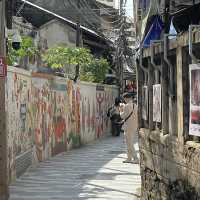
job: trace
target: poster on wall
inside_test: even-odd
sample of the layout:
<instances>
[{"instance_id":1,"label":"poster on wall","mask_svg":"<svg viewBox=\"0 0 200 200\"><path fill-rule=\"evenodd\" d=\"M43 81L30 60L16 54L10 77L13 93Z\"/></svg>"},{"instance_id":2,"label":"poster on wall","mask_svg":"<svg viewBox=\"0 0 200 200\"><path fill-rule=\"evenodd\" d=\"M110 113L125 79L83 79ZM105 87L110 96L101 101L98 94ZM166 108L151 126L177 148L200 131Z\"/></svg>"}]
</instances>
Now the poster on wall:
<instances>
[{"instance_id":1,"label":"poster on wall","mask_svg":"<svg viewBox=\"0 0 200 200\"><path fill-rule=\"evenodd\" d=\"M155 84L157 85L153 85L153 121L156 122L161 122L161 85L159 84Z\"/></svg>"},{"instance_id":2,"label":"poster on wall","mask_svg":"<svg viewBox=\"0 0 200 200\"><path fill-rule=\"evenodd\" d=\"M200 64L194 64L190 65L190 121L189 134L192 135L196 136L200 136Z\"/></svg>"},{"instance_id":3,"label":"poster on wall","mask_svg":"<svg viewBox=\"0 0 200 200\"><path fill-rule=\"evenodd\" d=\"M149 87L145 86L142 88L142 119L147 120L148 118L148 88Z\"/></svg>"}]
</instances>

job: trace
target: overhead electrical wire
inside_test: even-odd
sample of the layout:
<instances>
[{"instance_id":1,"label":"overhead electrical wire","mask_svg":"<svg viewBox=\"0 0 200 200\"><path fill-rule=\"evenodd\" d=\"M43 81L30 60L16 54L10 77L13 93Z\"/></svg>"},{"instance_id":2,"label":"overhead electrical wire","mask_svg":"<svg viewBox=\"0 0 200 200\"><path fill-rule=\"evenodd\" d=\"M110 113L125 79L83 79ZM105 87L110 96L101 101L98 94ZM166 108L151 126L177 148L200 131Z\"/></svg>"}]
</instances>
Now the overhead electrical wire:
<instances>
[{"instance_id":1,"label":"overhead electrical wire","mask_svg":"<svg viewBox=\"0 0 200 200\"><path fill-rule=\"evenodd\" d=\"M77 5L73 2L70 0L67 1L72 5L70 6L73 6L75 8L79 15L79 17L81 16L90 27L94 30L100 35L104 37L106 39L110 41L110 37L109 39L106 35L105 36L102 32L100 28L101 26L100 24L99 27L95 26L95 24L91 23L92 22L88 19L87 19L86 15L87 17L87 12L83 12L83 10L79 9ZM67 5L65 4L65 0L63 0L63 4L67 9ZM83 14L84 13L86 14Z\"/></svg>"},{"instance_id":2,"label":"overhead electrical wire","mask_svg":"<svg viewBox=\"0 0 200 200\"><path fill-rule=\"evenodd\" d=\"M102 5L100 6L98 2L96 0L92 0L92 2L100 9L96 9L99 10L103 9L106 13L107 14L110 16L119 16L119 12L118 14L114 14L114 15L109 13L108 9L110 9L113 13L115 9L116 10L117 9L113 8L103 7ZM87 0L83 0L85 1ZM94 10L94 9L93 8L93 10Z\"/></svg>"},{"instance_id":3,"label":"overhead electrical wire","mask_svg":"<svg viewBox=\"0 0 200 200\"><path fill-rule=\"evenodd\" d=\"M101 24L99 28L96 26L94 25L96 24L91 23L91 19L90 21L86 16L88 15L88 11L87 13L85 10L78 8L78 6L71 1L71 0L67 1L71 4L86 22L89 25L100 34L104 36L105 38L109 39L111 38L106 37L104 33L103 35L101 29L100 30ZM123 23L122 22L120 19L119 23L118 23L112 28L115 29L120 25ZM88 5L81 4L81 6L87 6L87 8L91 10L91 7ZM98 21L102 20L98 15L96 18L97 21L100 20ZM65 4L65 0L63 0L63 3L66 8L67 8L67 5ZM115 24L117 22L116 20ZM104 29L105 31L105 28Z\"/></svg>"},{"instance_id":4,"label":"overhead electrical wire","mask_svg":"<svg viewBox=\"0 0 200 200\"><path fill-rule=\"evenodd\" d=\"M26 0L24 0L23 4L22 4L16 13L16 16L18 16L23 9L26 3Z\"/></svg>"},{"instance_id":5,"label":"overhead electrical wire","mask_svg":"<svg viewBox=\"0 0 200 200\"><path fill-rule=\"evenodd\" d=\"M125 26L124 28L125 20L121 27L119 31L120 33L119 32L119 37L116 44L117 45L117 49L118 49L116 52L116 62L118 59L118 57L124 57L129 68L134 72L135 70L133 67L133 63L131 58L129 55L127 58L128 45L127 47L128 42L127 38L124 33L124 30ZM125 12L124 14L126 4L127 2L127 0L124 1L122 0L120 2L120 14L122 14L125 18ZM122 72L120 67L118 70L120 70L123 75L123 70Z\"/></svg>"},{"instance_id":6,"label":"overhead electrical wire","mask_svg":"<svg viewBox=\"0 0 200 200\"><path fill-rule=\"evenodd\" d=\"M27 0L24 0L23 3L17 11L16 13L16 17L20 16L21 17L22 17L25 22L28 23L30 23L22 16L21 12L22 12L24 8L26 3L27 3ZM12 15L12 19L14 23L16 23L17 26L17 22L13 20L13 16Z\"/></svg>"},{"instance_id":7,"label":"overhead electrical wire","mask_svg":"<svg viewBox=\"0 0 200 200\"><path fill-rule=\"evenodd\" d=\"M89 25L94 29L98 28L96 27L95 26L95 25L84 16L86 15L83 15L78 7L70 0L68 1L71 5L72 6L76 9L76 12L77 10L79 17L81 14L82 17L87 23ZM62 1L65 8L68 9L67 5L65 4L65 0Z\"/></svg>"},{"instance_id":8,"label":"overhead electrical wire","mask_svg":"<svg viewBox=\"0 0 200 200\"><path fill-rule=\"evenodd\" d=\"M81 2L81 7L84 8L84 7L88 9L86 12L85 10L84 10L77 7L77 6L72 0L68 0L68 1L72 7L73 6L75 9L88 25L90 26L101 35L108 39L100 30L101 24L98 27L97 24L90 21L92 20L87 18L88 14L88 10L90 11L91 15L92 13L94 18L98 23L98 21L101 22L103 21L104 23L109 24L112 26L109 28L104 27L104 30L109 30L115 32L113 33L118 33L116 38L116 42L118 39L122 40L121 39L120 35L124 25L124 20L125 10L124 8L128 0L122 1L122 10L121 8L119 14L114 15L110 14L108 10L110 9L112 11L114 10L110 8L106 8L102 6L99 6L97 2L94 0L92 0L99 9L92 9L91 7L86 0L79 1ZM94 10L100 10L102 9L110 16L115 16L120 18L116 20L111 22L110 22L103 19L98 15L96 14ZM24 7L26 3L26 0L24 0L23 4L22 4L17 12L17 16L20 15L21 17L21 14L20 14ZM67 8L66 2L67 1L63 0L63 5ZM120 44L122 42L120 41L119 41Z\"/></svg>"},{"instance_id":9,"label":"overhead electrical wire","mask_svg":"<svg viewBox=\"0 0 200 200\"><path fill-rule=\"evenodd\" d=\"M119 17L120 18L114 21L110 22L109 22L103 19L94 12L88 3L84 0L81 1L83 6L85 6L90 10L91 10L93 14L94 14L97 19L109 24L113 24L120 21L121 19L120 15Z\"/></svg>"},{"instance_id":10,"label":"overhead electrical wire","mask_svg":"<svg viewBox=\"0 0 200 200\"><path fill-rule=\"evenodd\" d=\"M115 24L116 25L111 25L113 26L110 28L105 28L105 27L102 29L107 30L111 30L116 31L112 29L116 29L123 24L123 20L122 22L123 17L118 14L119 18L118 20L110 22L103 20L106 22L104 23L110 24ZM82 2L84 1L87 5L85 6L89 9L91 9L90 5L84 0ZM99 20L103 21L101 20L103 19L99 17L99 16L97 16ZM97 4L97 2L93 0L93 2ZM118 23L116 24L115 23ZM120 28L121 30L121 27Z\"/></svg>"}]
</instances>

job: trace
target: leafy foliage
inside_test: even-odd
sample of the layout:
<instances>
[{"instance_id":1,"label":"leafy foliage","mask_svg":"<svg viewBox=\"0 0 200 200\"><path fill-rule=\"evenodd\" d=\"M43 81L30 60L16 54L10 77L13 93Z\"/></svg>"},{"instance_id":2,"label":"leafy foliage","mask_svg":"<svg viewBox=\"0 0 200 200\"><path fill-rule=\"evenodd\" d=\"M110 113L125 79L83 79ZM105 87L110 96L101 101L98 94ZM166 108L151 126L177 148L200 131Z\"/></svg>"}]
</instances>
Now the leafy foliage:
<instances>
[{"instance_id":1,"label":"leafy foliage","mask_svg":"<svg viewBox=\"0 0 200 200\"><path fill-rule=\"evenodd\" d=\"M95 59L88 65L83 66L82 70L81 68L81 72L80 76L81 80L85 81L89 81L98 83L102 83L104 81L106 74L108 71L110 67L108 61L106 59L100 58L102 59Z\"/></svg>"},{"instance_id":2,"label":"leafy foliage","mask_svg":"<svg viewBox=\"0 0 200 200\"><path fill-rule=\"evenodd\" d=\"M80 80L85 81L101 83L105 78L105 76L107 72L110 67L109 64L106 59L100 58L102 59L95 59L93 55L91 53L89 49L83 48L75 48L70 47L58 46L59 47L54 47L47 50L47 52L43 55L43 59L50 67L58 69L64 69L65 73L69 73L70 74L72 72L76 65L80 65Z\"/></svg>"},{"instance_id":3,"label":"leafy foliage","mask_svg":"<svg viewBox=\"0 0 200 200\"><path fill-rule=\"evenodd\" d=\"M91 62L92 58L92 56L89 50L84 48L76 48L64 47L61 46L57 47L49 48L43 56L44 61L47 62L48 65L54 68L64 68L69 66L67 65L81 65L79 66L85 65Z\"/></svg>"},{"instance_id":4,"label":"leafy foliage","mask_svg":"<svg viewBox=\"0 0 200 200\"><path fill-rule=\"evenodd\" d=\"M8 62L9 65L13 65L13 64L18 62L18 61L26 56L32 57L33 56L37 53L37 49L32 38L28 36L24 36L22 37L21 48L18 50L13 49L12 45L12 41L9 36L8 41L8 54L7 58Z\"/></svg>"}]
</instances>

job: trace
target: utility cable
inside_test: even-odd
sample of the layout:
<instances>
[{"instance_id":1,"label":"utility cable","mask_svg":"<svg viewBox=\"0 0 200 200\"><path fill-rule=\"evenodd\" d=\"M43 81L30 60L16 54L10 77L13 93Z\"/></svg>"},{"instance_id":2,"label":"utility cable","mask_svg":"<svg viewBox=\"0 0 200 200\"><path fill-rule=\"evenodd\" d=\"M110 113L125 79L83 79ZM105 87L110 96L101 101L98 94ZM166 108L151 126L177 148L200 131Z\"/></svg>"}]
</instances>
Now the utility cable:
<instances>
[{"instance_id":1,"label":"utility cable","mask_svg":"<svg viewBox=\"0 0 200 200\"><path fill-rule=\"evenodd\" d=\"M23 4L22 4L16 13L16 16L18 16L23 9L26 3L26 0L24 0Z\"/></svg>"},{"instance_id":2,"label":"utility cable","mask_svg":"<svg viewBox=\"0 0 200 200\"><path fill-rule=\"evenodd\" d=\"M86 23L87 21L87 23L91 28L92 26L92 29L96 30L97 28L94 24L85 17L85 15L82 15L82 14L78 8L74 3L73 4L71 0L68 2L75 8L79 15L81 15L85 21ZM65 0L62 1L65 8L68 9L67 5L65 4Z\"/></svg>"},{"instance_id":3,"label":"utility cable","mask_svg":"<svg viewBox=\"0 0 200 200\"><path fill-rule=\"evenodd\" d=\"M113 24L120 21L122 19L120 18L115 21L109 22L103 19L94 12L88 3L84 0L82 0L82 5L87 7L88 9L92 11L92 12L96 17L97 19L103 21L105 23L109 24Z\"/></svg>"},{"instance_id":4,"label":"utility cable","mask_svg":"<svg viewBox=\"0 0 200 200\"><path fill-rule=\"evenodd\" d=\"M85 20L89 25L101 35L103 35L103 37L104 37L109 40L111 39L107 38L104 34L101 33L103 32L99 32L99 31L98 27L97 27L88 20L85 15L82 14L80 9L75 5L77 4L75 4L70 0L69 1L69 2L77 11ZM64 0L63 1L63 3L65 7L67 7ZM86 14L87 16L87 13Z\"/></svg>"},{"instance_id":5,"label":"utility cable","mask_svg":"<svg viewBox=\"0 0 200 200\"><path fill-rule=\"evenodd\" d=\"M92 0L93 2L99 9L95 9L98 10L99 10L103 9L106 13L107 14L110 16L119 16L119 14L110 14L108 9L110 9L111 12L112 10L112 12L116 10L115 8L111 8L100 6L96 0ZM84 0L84 1L85 1L86 0ZM94 10L94 9L93 8L93 10Z\"/></svg>"}]
</instances>

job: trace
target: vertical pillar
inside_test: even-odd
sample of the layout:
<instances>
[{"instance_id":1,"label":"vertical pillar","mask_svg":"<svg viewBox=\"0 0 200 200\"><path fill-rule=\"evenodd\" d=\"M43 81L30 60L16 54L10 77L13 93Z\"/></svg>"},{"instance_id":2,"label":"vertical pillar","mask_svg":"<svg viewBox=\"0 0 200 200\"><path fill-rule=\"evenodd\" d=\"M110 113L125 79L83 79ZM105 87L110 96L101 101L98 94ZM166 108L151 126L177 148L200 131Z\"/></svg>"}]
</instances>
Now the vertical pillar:
<instances>
[{"instance_id":1,"label":"vertical pillar","mask_svg":"<svg viewBox=\"0 0 200 200\"><path fill-rule=\"evenodd\" d=\"M153 87L154 75L154 71L150 61L150 59L148 59L148 70L149 70L148 74L149 80L148 78L148 83L149 99L149 129L150 131L153 130L154 126L153 121Z\"/></svg>"},{"instance_id":2,"label":"vertical pillar","mask_svg":"<svg viewBox=\"0 0 200 200\"><path fill-rule=\"evenodd\" d=\"M137 92L138 96L137 94L138 101L137 99L138 109L138 128L142 128L143 127L142 118L142 94L143 78L143 74L142 70L139 65L139 63L137 63Z\"/></svg>"},{"instance_id":3,"label":"vertical pillar","mask_svg":"<svg viewBox=\"0 0 200 200\"><path fill-rule=\"evenodd\" d=\"M161 78L162 94L162 129L163 135L167 134L169 130L168 131L169 123L169 105L168 88L168 68L165 62L162 59L162 65Z\"/></svg>"},{"instance_id":4,"label":"vertical pillar","mask_svg":"<svg viewBox=\"0 0 200 200\"><path fill-rule=\"evenodd\" d=\"M5 77L0 77L0 199L3 200L8 200L8 185L7 180L8 182L7 175L7 134L6 121L5 102ZM6 53L6 49L5 30L5 0L0 0L0 11L1 15L0 22L0 56L5 57Z\"/></svg>"},{"instance_id":5,"label":"vertical pillar","mask_svg":"<svg viewBox=\"0 0 200 200\"><path fill-rule=\"evenodd\" d=\"M179 141L183 141L184 127L184 110L183 93L183 51L182 47L178 46L176 51L177 59L177 114L178 128L177 126L178 132L178 137Z\"/></svg>"}]
</instances>

